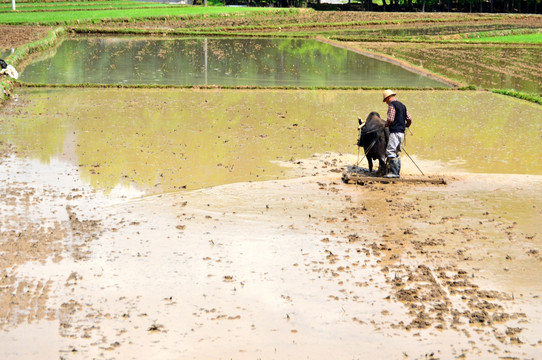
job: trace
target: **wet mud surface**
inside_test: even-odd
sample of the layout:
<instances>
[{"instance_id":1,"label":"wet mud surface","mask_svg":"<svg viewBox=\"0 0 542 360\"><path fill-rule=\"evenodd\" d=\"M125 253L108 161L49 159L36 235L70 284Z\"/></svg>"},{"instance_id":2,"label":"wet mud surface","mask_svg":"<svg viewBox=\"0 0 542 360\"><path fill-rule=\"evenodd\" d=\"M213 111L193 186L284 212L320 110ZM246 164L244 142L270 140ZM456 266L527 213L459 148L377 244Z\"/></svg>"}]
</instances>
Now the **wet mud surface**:
<instances>
[{"instance_id":1,"label":"wet mud surface","mask_svg":"<svg viewBox=\"0 0 542 360\"><path fill-rule=\"evenodd\" d=\"M75 167L68 165L51 176L35 162L16 158L17 150L4 143L2 149L1 225L0 355L5 358L33 359L39 356L68 359L89 358L127 359L132 358L330 358L506 358L535 359L541 354L542 290L537 276L542 268L540 218L542 206L540 175L446 175L449 185L371 184L361 186L341 183L341 168L355 161L354 156L328 153L283 164L297 175L292 179L242 183L142 197L104 197L80 181ZM416 168L405 163L404 176L414 176ZM428 171L431 163L420 164Z\"/></svg>"}]
</instances>

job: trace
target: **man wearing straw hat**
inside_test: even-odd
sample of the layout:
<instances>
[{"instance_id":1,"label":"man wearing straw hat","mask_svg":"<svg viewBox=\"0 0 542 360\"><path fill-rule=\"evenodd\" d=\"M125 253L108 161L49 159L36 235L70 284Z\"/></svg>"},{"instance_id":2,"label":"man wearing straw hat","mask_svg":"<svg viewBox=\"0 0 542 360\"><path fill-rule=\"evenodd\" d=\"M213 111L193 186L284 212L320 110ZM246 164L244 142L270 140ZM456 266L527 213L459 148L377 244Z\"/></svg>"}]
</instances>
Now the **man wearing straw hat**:
<instances>
[{"instance_id":1,"label":"man wearing straw hat","mask_svg":"<svg viewBox=\"0 0 542 360\"><path fill-rule=\"evenodd\" d=\"M403 104L395 98L396 94L394 91L388 89L383 92L383 102L388 103L387 120L385 126L389 128L390 135L386 150L386 154L389 165L389 172L383 177L390 178L398 178L399 176L401 165L399 154L401 150L401 145L404 139L405 129L411 125L412 119L405 105Z\"/></svg>"}]
</instances>

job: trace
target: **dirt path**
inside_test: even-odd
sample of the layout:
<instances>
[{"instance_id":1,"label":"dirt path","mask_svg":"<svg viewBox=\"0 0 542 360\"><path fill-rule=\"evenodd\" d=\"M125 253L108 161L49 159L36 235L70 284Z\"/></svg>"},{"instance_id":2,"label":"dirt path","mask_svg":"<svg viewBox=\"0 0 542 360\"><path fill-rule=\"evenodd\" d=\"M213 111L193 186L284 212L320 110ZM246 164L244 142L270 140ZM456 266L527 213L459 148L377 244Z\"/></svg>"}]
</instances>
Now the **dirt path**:
<instances>
[{"instance_id":1,"label":"dirt path","mask_svg":"<svg viewBox=\"0 0 542 360\"><path fill-rule=\"evenodd\" d=\"M542 201L539 191L542 179L536 176L495 176L454 175L447 186L367 184L361 187L340 182L340 168L354 159L329 153L289 165L299 176L291 180L245 183L139 198L104 198L81 183L75 171L69 167L49 178L38 164L21 162L13 156L12 150L3 145L1 202L2 224L0 282L0 357L21 359L52 358L164 359L175 358L308 358L312 359L381 358L395 359L440 358L538 358L542 352L542 306L539 299L542 289L537 277L542 269L540 216ZM415 171L405 163L405 174Z\"/></svg>"}]
</instances>

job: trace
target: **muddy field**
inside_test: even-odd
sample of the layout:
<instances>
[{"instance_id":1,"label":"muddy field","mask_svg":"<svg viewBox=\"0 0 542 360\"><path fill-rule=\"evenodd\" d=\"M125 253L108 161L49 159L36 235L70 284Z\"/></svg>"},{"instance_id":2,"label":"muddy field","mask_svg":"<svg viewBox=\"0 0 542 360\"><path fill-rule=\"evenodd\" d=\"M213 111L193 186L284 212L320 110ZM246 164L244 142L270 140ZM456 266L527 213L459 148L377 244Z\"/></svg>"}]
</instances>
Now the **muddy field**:
<instances>
[{"instance_id":1,"label":"muddy field","mask_svg":"<svg viewBox=\"0 0 542 360\"><path fill-rule=\"evenodd\" d=\"M357 161L353 146L347 142L355 132L354 116L381 104L379 91L265 91L166 89L17 89L18 93L0 112L2 135L0 209L0 358L14 359L247 358L289 358L490 359L499 358L538 359L542 353L542 288L537 276L542 269L542 233L539 222L542 206L539 145L528 140L540 129L536 123L523 124L520 136L503 142L509 124L515 124L518 112L527 118L535 118L536 105L485 92L415 92L400 92L418 118L407 146L426 175L446 178L448 185L384 184L368 180L362 185L342 183L342 172ZM495 151L468 164L472 152L498 142L502 151L519 141L533 145L521 164L509 152ZM461 128L462 143L441 134L454 134L454 124L474 113L481 102L491 107L477 122L469 121ZM418 178L420 173L408 158L403 156L403 177ZM312 154L319 149L345 144L345 153ZM476 130L481 127L499 128L489 137ZM437 157L432 161L417 157L423 153ZM449 107L459 109L452 122ZM466 173L460 169L471 168L479 173ZM505 174L486 174L499 169Z\"/></svg>"},{"instance_id":2,"label":"muddy field","mask_svg":"<svg viewBox=\"0 0 542 360\"><path fill-rule=\"evenodd\" d=\"M410 110L426 116L417 117L414 159L429 177L446 179L447 185L378 182L369 178L361 184L344 184L340 175L358 161L353 151L314 153L313 144L324 148L342 135L334 126L323 137L312 127L328 111L345 93L300 93L282 100L252 110L243 102L252 97L271 99L275 92L228 95L217 90L181 90L169 100L149 89L113 93L115 89L71 90L80 97L54 96L42 102L16 95L0 120L3 131L0 151L0 359L256 359L378 359L542 359L542 284L538 278L542 270L542 179L538 163L540 125L533 119L519 137L500 136L512 126L518 109L529 120L539 106L482 92L460 93L438 102L443 93L404 92ZM300 16L207 18L120 24L103 23L97 27L189 28L289 24L425 18L431 14L304 13ZM43 37L48 28L1 27L0 49L7 49ZM517 147L523 142L535 149L518 160L511 154L484 152L482 167L468 172L459 169L473 156L469 149ZM193 132L192 141L213 145L188 156L171 147L188 142L174 131ZM269 159L247 164L225 150L241 144L246 154L269 152ZM452 138L441 154L432 143L445 143L451 125L463 120L461 141ZM357 93L347 119L376 105ZM419 178L418 168L403 155L402 177ZM480 125L468 119L482 103L491 106ZM194 120L194 127L177 127L172 112ZM249 115L270 124L265 131L246 124ZM211 113L220 131L200 127L202 120ZM194 166L196 176L188 182L180 169ZM497 22L499 18L476 14L472 21ZM233 124L239 121L246 128L238 142ZM314 96L322 108L299 106ZM481 136L484 125L500 129L491 136ZM422 151L435 154L436 161L416 157ZM516 17L514 21L529 26L532 17ZM455 24L457 14L437 14ZM442 120L442 126L432 127L428 118ZM310 141L297 143L301 129ZM197 169L199 155L209 163ZM152 114L139 110L148 101ZM131 128L123 136L115 135L124 126ZM275 148L290 148L288 158ZM328 28L314 25L317 32Z\"/></svg>"},{"instance_id":3,"label":"muddy field","mask_svg":"<svg viewBox=\"0 0 542 360\"><path fill-rule=\"evenodd\" d=\"M542 313L538 275L542 269L540 216L542 176L453 172L455 158L447 159L431 142L446 143L438 134L452 131L443 124L436 133L429 118L448 119L435 109L415 126L416 137L408 140L410 150L418 143L414 159L428 176L445 178L448 185L384 184L367 179L362 185L342 183L342 172L357 161L355 154L324 153L304 158L349 130L334 131L330 126L323 138L313 125L325 128L331 114L347 119L349 111L362 111L373 104L380 92L295 92L265 91L266 95L244 91L135 89L123 91L106 89L37 90L20 91L1 113L6 141L2 143L0 207L0 253L0 357L21 359L52 358L140 359L145 358L291 358L488 359L499 358L537 359L542 352ZM488 93L428 92L415 103L416 91L400 93L417 115L441 98L472 114L471 103L489 103L502 117L489 113L482 124L497 128L491 121L511 120L518 108L529 119L534 105ZM407 157L403 157L403 177L418 178L418 171ZM430 146L441 161L426 161L415 156ZM185 148L178 154L175 145L191 143L180 134L188 132L198 151ZM517 166L511 158L506 169L539 173L538 167ZM344 115L335 107L350 97L358 100ZM163 108L155 119L136 115L151 107ZM241 143L233 119L243 115ZM310 101L326 104L325 111L314 112ZM468 137L480 124L462 134L467 143L481 143ZM534 146L528 155L538 159L539 146ZM521 133L527 136L537 129L535 123ZM275 103L282 103L283 113L272 112ZM267 125L260 129L252 123L252 117ZM97 118L97 103L105 116ZM175 114L188 117L175 122ZM255 157L263 148L266 156ZM259 105L248 114L247 107ZM444 110L451 106L441 100ZM348 129L348 121L338 127Z\"/></svg>"},{"instance_id":4,"label":"muddy field","mask_svg":"<svg viewBox=\"0 0 542 360\"><path fill-rule=\"evenodd\" d=\"M542 325L541 287L537 277L542 268L540 219L542 204L540 176L443 174L429 162L418 162L435 176L445 176L449 185L384 184L368 181L363 185L343 184L340 172L355 161L354 155L324 154L283 164L294 175L292 180L243 183L143 197L128 194L104 197L80 181L77 170L69 166L53 174L32 162L17 160L12 147L3 143L1 200L2 220L0 295L0 355L4 358L98 358L117 359L164 358L294 358L483 359L537 359L542 353ZM404 174L414 176L416 169L404 160Z\"/></svg>"}]
</instances>

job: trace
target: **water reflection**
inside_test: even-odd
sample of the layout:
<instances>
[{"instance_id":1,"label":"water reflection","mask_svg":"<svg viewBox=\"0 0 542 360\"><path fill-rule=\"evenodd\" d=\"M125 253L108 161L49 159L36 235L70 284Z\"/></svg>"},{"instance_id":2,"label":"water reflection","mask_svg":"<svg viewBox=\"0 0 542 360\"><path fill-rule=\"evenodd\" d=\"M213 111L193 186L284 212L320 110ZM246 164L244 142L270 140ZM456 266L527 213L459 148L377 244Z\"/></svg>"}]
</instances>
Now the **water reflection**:
<instances>
[{"instance_id":1,"label":"water reflection","mask_svg":"<svg viewBox=\"0 0 542 360\"><path fill-rule=\"evenodd\" d=\"M250 85L265 86L332 86L447 87L447 85L409 71L397 66L313 40L289 39L205 39L201 38L177 39L101 38L78 38L64 40L58 47L44 52L21 73L21 81L33 83L53 83L154 84L181 85L211 85L234 86Z\"/></svg>"},{"instance_id":2,"label":"water reflection","mask_svg":"<svg viewBox=\"0 0 542 360\"><path fill-rule=\"evenodd\" d=\"M46 163L55 158L70 162L77 167L83 180L108 192L116 188L134 186L147 192L159 192L187 188L192 189L237 182L283 178L288 176L276 162L307 158L314 154L328 151L356 153L357 116L365 117L372 110L385 114L380 91L295 91L273 90L250 91L166 89L28 89L19 89L19 102L11 102L0 110L0 140L14 144L19 155L41 160ZM407 150L418 158L444 162L448 171L465 169L472 172L542 174L542 143L538 141L540 133L539 106L512 98L483 92L433 91L399 93L414 117L413 136L408 135Z\"/></svg>"}]
</instances>

